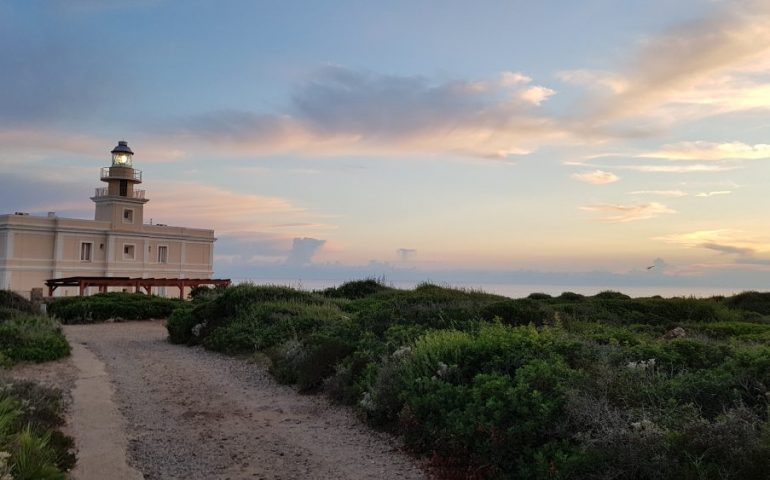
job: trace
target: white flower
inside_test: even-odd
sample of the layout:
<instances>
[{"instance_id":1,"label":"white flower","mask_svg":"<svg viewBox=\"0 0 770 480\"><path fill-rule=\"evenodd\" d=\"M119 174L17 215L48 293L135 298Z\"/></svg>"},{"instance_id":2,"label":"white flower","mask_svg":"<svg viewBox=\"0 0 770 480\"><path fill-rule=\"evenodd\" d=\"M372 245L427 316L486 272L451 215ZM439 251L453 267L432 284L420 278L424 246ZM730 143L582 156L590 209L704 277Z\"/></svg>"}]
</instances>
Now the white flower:
<instances>
[{"instance_id":1,"label":"white flower","mask_svg":"<svg viewBox=\"0 0 770 480\"><path fill-rule=\"evenodd\" d=\"M411 353L411 348L408 346L403 346L398 349L392 354L392 358L396 359L400 359L406 356Z\"/></svg>"},{"instance_id":2,"label":"white flower","mask_svg":"<svg viewBox=\"0 0 770 480\"><path fill-rule=\"evenodd\" d=\"M365 392L360 401L359 400L359 405L365 410L370 411L374 411L376 408L376 404L370 392Z\"/></svg>"},{"instance_id":3,"label":"white flower","mask_svg":"<svg viewBox=\"0 0 770 480\"><path fill-rule=\"evenodd\" d=\"M200 336L202 329L206 327L206 322L205 322L194 325L190 332L196 337Z\"/></svg>"}]
</instances>

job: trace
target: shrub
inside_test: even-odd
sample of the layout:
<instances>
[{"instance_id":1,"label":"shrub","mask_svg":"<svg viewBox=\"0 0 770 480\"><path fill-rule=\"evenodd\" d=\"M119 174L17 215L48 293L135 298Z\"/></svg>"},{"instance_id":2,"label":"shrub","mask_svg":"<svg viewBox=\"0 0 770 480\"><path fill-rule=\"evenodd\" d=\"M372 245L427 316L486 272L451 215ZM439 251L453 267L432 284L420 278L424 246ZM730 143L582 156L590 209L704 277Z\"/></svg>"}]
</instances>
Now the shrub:
<instances>
[{"instance_id":1,"label":"shrub","mask_svg":"<svg viewBox=\"0 0 770 480\"><path fill-rule=\"evenodd\" d=\"M609 290L605 290L594 295L594 298L600 299L611 300L629 300L632 298L627 295L620 292Z\"/></svg>"},{"instance_id":2,"label":"shrub","mask_svg":"<svg viewBox=\"0 0 770 480\"><path fill-rule=\"evenodd\" d=\"M385 285L379 280L370 278L363 280L346 282L339 286L325 289L322 293L325 296L335 298L358 299L367 297L375 294L395 290Z\"/></svg>"},{"instance_id":3,"label":"shrub","mask_svg":"<svg viewBox=\"0 0 770 480\"><path fill-rule=\"evenodd\" d=\"M73 452L74 446L72 439L63 435L58 429L64 422L62 415L61 394L57 391L38 386L28 382L12 382L0 381L0 452L10 452L10 457L5 459L14 479L55 480L67 478L62 472L74 467L75 459Z\"/></svg>"},{"instance_id":4,"label":"shrub","mask_svg":"<svg viewBox=\"0 0 770 480\"><path fill-rule=\"evenodd\" d=\"M532 293L527 296L526 298L533 300L547 300L553 298L551 295L545 293L541 293L537 292L536 293Z\"/></svg>"},{"instance_id":5,"label":"shrub","mask_svg":"<svg viewBox=\"0 0 770 480\"><path fill-rule=\"evenodd\" d=\"M332 304L308 304L295 301L269 301L262 303L254 303L248 306L243 306L238 314L228 319L221 319L212 326L210 320L202 330L202 342L207 348L228 353L249 353L269 348L291 338L304 338L312 334L327 331L335 331L342 332L349 323L349 319L339 308Z\"/></svg>"},{"instance_id":6,"label":"shrub","mask_svg":"<svg viewBox=\"0 0 770 480\"><path fill-rule=\"evenodd\" d=\"M193 332L193 327L199 323L195 315L191 306L183 306L175 309L166 322L166 327L169 334L169 339L171 343L180 344L186 344L191 343L194 337Z\"/></svg>"},{"instance_id":7,"label":"shrub","mask_svg":"<svg viewBox=\"0 0 770 480\"><path fill-rule=\"evenodd\" d=\"M200 303L210 301L215 299L222 295L227 288L231 286L217 285L213 287L205 285L198 285L200 286L193 287L187 297L194 303Z\"/></svg>"},{"instance_id":8,"label":"shrub","mask_svg":"<svg viewBox=\"0 0 770 480\"><path fill-rule=\"evenodd\" d=\"M0 354L13 362L26 361L40 362L54 360L69 355L70 348L56 321L44 317L24 314L0 324Z\"/></svg>"},{"instance_id":9,"label":"shrub","mask_svg":"<svg viewBox=\"0 0 770 480\"><path fill-rule=\"evenodd\" d=\"M469 458L474 465L492 465L498 474L506 473L519 478L545 478L550 468L566 476L580 455L569 442L570 433L558 425L566 393L579 374L548 347L557 341L548 334L542 335L531 329L488 326L474 336L460 332L434 332L418 341L412 353L404 360L399 383L404 404L400 416L400 425L408 444L419 451L440 451L444 455L456 458Z\"/></svg>"},{"instance_id":10,"label":"shrub","mask_svg":"<svg viewBox=\"0 0 770 480\"><path fill-rule=\"evenodd\" d=\"M14 292L6 290L0 290L0 308L14 310L27 313L37 313L35 307L31 302L20 295Z\"/></svg>"},{"instance_id":11,"label":"shrub","mask_svg":"<svg viewBox=\"0 0 770 480\"><path fill-rule=\"evenodd\" d=\"M770 292L748 291L726 298L722 301L730 308L750 311L759 313L763 315L770 315Z\"/></svg>"},{"instance_id":12,"label":"shrub","mask_svg":"<svg viewBox=\"0 0 770 480\"><path fill-rule=\"evenodd\" d=\"M205 313L206 328L201 335L205 337L221 326L225 325L241 314L267 302L279 303L283 302L299 304L328 305L330 301L320 295L283 286L259 286L247 283L236 285L225 289L212 300L202 305L207 305Z\"/></svg>"},{"instance_id":13,"label":"shrub","mask_svg":"<svg viewBox=\"0 0 770 480\"><path fill-rule=\"evenodd\" d=\"M770 338L770 324L763 324L744 322L712 322L698 325L696 326L695 331L717 339L736 338L751 340L756 338L761 339L766 339Z\"/></svg>"},{"instance_id":14,"label":"shrub","mask_svg":"<svg viewBox=\"0 0 770 480\"><path fill-rule=\"evenodd\" d=\"M384 292L351 302L344 309L354 315L359 330L369 332L380 338L394 325L420 326L426 329L475 329L481 316L481 309L487 305L506 298L484 293L447 288L429 284L423 284L412 290Z\"/></svg>"},{"instance_id":15,"label":"shrub","mask_svg":"<svg viewBox=\"0 0 770 480\"><path fill-rule=\"evenodd\" d=\"M306 392L316 390L322 385L324 380L333 374L338 363L353 352L354 347L345 341L323 335L313 335L301 344L292 343L283 345L282 348L273 350L270 356L273 363L273 369L285 383L296 383L301 391Z\"/></svg>"},{"instance_id":16,"label":"shrub","mask_svg":"<svg viewBox=\"0 0 770 480\"><path fill-rule=\"evenodd\" d=\"M565 301L573 302L577 301L581 301L586 298L585 297L584 295L572 292L566 291L568 292L564 292L557 297L557 299Z\"/></svg>"},{"instance_id":17,"label":"shrub","mask_svg":"<svg viewBox=\"0 0 770 480\"><path fill-rule=\"evenodd\" d=\"M402 435L411 450L427 455L435 472L448 478L491 479L628 479L764 478L770 467L770 429L767 393L770 389L770 326L760 312L732 307L725 299L669 298L631 298L615 291L587 297L567 292L553 299L537 295L517 300L476 292L424 284L412 290L381 289L364 280L319 295L278 287L239 286L176 313L168 320L171 339L231 353L262 351L271 359L270 371L281 382L297 384L302 392L322 389L337 401L358 405L370 423ZM685 327L686 337L667 339L663 334L678 326Z\"/></svg>"},{"instance_id":18,"label":"shrub","mask_svg":"<svg viewBox=\"0 0 770 480\"><path fill-rule=\"evenodd\" d=\"M49 304L48 312L66 324L91 323L109 320L140 320L168 318L175 309L185 303L181 300L136 293L110 292L112 293L102 293L90 296L68 297L57 298Z\"/></svg>"},{"instance_id":19,"label":"shrub","mask_svg":"<svg viewBox=\"0 0 770 480\"><path fill-rule=\"evenodd\" d=\"M510 325L526 325L531 323L537 325L541 325L554 318L554 313L550 308L532 300L531 296L527 299L507 300L490 304L481 309L481 317L486 320L492 320L498 318L504 323Z\"/></svg>"}]
</instances>

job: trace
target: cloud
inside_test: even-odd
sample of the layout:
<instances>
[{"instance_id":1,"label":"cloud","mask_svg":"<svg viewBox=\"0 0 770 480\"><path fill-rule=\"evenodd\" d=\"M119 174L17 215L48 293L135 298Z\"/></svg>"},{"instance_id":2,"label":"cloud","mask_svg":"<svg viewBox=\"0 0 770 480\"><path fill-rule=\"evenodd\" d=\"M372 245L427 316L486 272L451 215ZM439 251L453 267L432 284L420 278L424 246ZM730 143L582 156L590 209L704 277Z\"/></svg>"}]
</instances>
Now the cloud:
<instances>
[{"instance_id":1,"label":"cloud","mask_svg":"<svg viewBox=\"0 0 770 480\"><path fill-rule=\"evenodd\" d=\"M699 230L691 232L675 234L670 234L652 238L670 244L676 244L688 247L694 247L706 243L730 243L742 236L742 232L738 230L726 229L716 229L712 230Z\"/></svg>"},{"instance_id":2,"label":"cloud","mask_svg":"<svg viewBox=\"0 0 770 480\"><path fill-rule=\"evenodd\" d=\"M0 20L0 76L0 127L40 125L63 121L67 123L96 116L112 99L111 92L128 90L127 85L130 72L114 68L112 56L106 54L102 47L69 30L64 24L53 26L48 23L60 22L61 18L57 15L42 14L21 22L21 7L11 5Z\"/></svg>"},{"instance_id":3,"label":"cloud","mask_svg":"<svg viewBox=\"0 0 770 480\"><path fill-rule=\"evenodd\" d=\"M611 72L593 71L581 69L561 71L557 73L557 78L567 83L584 86L593 89L598 87L606 89L615 94L623 92L627 87L627 81L620 76Z\"/></svg>"},{"instance_id":4,"label":"cloud","mask_svg":"<svg viewBox=\"0 0 770 480\"><path fill-rule=\"evenodd\" d=\"M576 179L580 181L589 183L594 184L607 184L612 183L617 181L621 178L612 173L597 169L591 172L579 173L572 174L572 178Z\"/></svg>"},{"instance_id":5,"label":"cloud","mask_svg":"<svg viewBox=\"0 0 770 480\"><path fill-rule=\"evenodd\" d=\"M655 202L636 205L602 204L592 205L580 207L584 211L598 212L604 214L602 220L609 223L621 223L654 218L664 214L672 214L677 212L662 204Z\"/></svg>"},{"instance_id":6,"label":"cloud","mask_svg":"<svg viewBox=\"0 0 770 480\"><path fill-rule=\"evenodd\" d=\"M729 165L715 165L692 164L688 165L634 165L618 166L617 168L641 172L648 173L713 173L734 170L740 167L737 166Z\"/></svg>"},{"instance_id":7,"label":"cloud","mask_svg":"<svg viewBox=\"0 0 770 480\"><path fill-rule=\"evenodd\" d=\"M300 266L312 264L312 258L326 242L325 240L316 239L314 238L305 237L303 238L295 238L293 239L291 251L285 261L285 264L295 266Z\"/></svg>"},{"instance_id":8,"label":"cloud","mask_svg":"<svg viewBox=\"0 0 770 480\"><path fill-rule=\"evenodd\" d=\"M59 179L38 178L28 177L11 173L3 173L0 177L0 214L11 213L15 211L22 211L34 214L44 214L49 211L54 211L63 215L93 215L93 205L88 196L93 193L93 187L85 182L72 181L71 178Z\"/></svg>"},{"instance_id":9,"label":"cloud","mask_svg":"<svg viewBox=\"0 0 770 480\"><path fill-rule=\"evenodd\" d=\"M294 91L290 105L280 114L227 110L192 116L173 125L169 131L189 141L199 141L242 154L265 154L281 152L311 155L372 154L385 155L411 153L468 155L495 158L526 154L547 140L567 136L555 120L537 112L537 106L555 92L541 85L532 85L529 77L519 73L505 72L498 78L477 80L434 82L423 77L383 75L336 66L328 66L317 71Z\"/></svg>"},{"instance_id":10,"label":"cloud","mask_svg":"<svg viewBox=\"0 0 770 480\"><path fill-rule=\"evenodd\" d=\"M396 252L401 261L407 261L414 257L416 253L416 249L406 248L400 248L396 250Z\"/></svg>"},{"instance_id":11,"label":"cloud","mask_svg":"<svg viewBox=\"0 0 770 480\"><path fill-rule=\"evenodd\" d=\"M699 247L708 249L716 251L725 254L734 254L738 255L747 256L754 254L755 250L752 248L744 247L740 247L733 245L728 245L710 242L706 242L698 245Z\"/></svg>"},{"instance_id":12,"label":"cloud","mask_svg":"<svg viewBox=\"0 0 770 480\"><path fill-rule=\"evenodd\" d=\"M732 191L725 190L723 191L717 191L705 192L699 193L694 196L698 197L709 197L721 195L728 195L732 193Z\"/></svg>"},{"instance_id":13,"label":"cloud","mask_svg":"<svg viewBox=\"0 0 770 480\"><path fill-rule=\"evenodd\" d=\"M668 197L675 198L683 197L689 195L685 192L680 190L639 190L635 191L629 192L629 194L634 195L647 195Z\"/></svg>"},{"instance_id":14,"label":"cloud","mask_svg":"<svg viewBox=\"0 0 770 480\"><path fill-rule=\"evenodd\" d=\"M147 197L151 200L145 208L145 221L151 218L158 223L204 228L213 228L217 233L250 232L262 232L277 228L286 235L291 235L292 229L297 233L309 230L330 228L330 225L318 221L317 216L283 198L232 191L222 187L195 182L176 181L160 182L155 181L148 189Z\"/></svg>"},{"instance_id":15,"label":"cloud","mask_svg":"<svg viewBox=\"0 0 770 480\"><path fill-rule=\"evenodd\" d=\"M770 10L766 2L749 1L736 4L727 1L710 16L674 27L659 36L643 40L636 54L630 56L629 66L621 72L580 72L563 74L562 78L574 81L589 80L591 76L615 79L610 94L596 95L588 102L589 122L594 128L631 118L637 118L630 131L644 127L639 117L647 117L659 126L729 112L770 107L770 86L763 75L770 71Z\"/></svg>"},{"instance_id":16,"label":"cloud","mask_svg":"<svg viewBox=\"0 0 770 480\"><path fill-rule=\"evenodd\" d=\"M741 142L719 143L700 141L684 142L666 145L655 151L648 152L637 155L638 157L677 160L711 161L745 159L749 160L770 158L770 145L766 144L749 145Z\"/></svg>"},{"instance_id":17,"label":"cloud","mask_svg":"<svg viewBox=\"0 0 770 480\"><path fill-rule=\"evenodd\" d=\"M652 239L689 248L702 248L712 250L724 254L738 255L747 258L759 253L770 249L768 242L760 238L754 237L740 230L726 229L717 229L713 230L700 230L692 232L659 236Z\"/></svg>"},{"instance_id":18,"label":"cloud","mask_svg":"<svg viewBox=\"0 0 770 480\"><path fill-rule=\"evenodd\" d=\"M539 105L548 98L556 93L556 91L549 88L544 87L540 86L534 86L526 89L522 91L518 94L521 99L534 105Z\"/></svg>"},{"instance_id":19,"label":"cloud","mask_svg":"<svg viewBox=\"0 0 770 480\"><path fill-rule=\"evenodd\" d=\"M646 173L713 173L733 170L741 168L738 164L715 163L705 164L696 163L671 165L672 164L602 164L584 161L600 158L615 157L622 157L629 156L618 153L605 153L586 156L584 160L570 160L562 162L563 165L570 166L592 167L597 169L608 168L634 171Z\"/></svg>"},{"instance_id":20,"label":"cloud","mask_svg":"<svg viewBox=\"0 0 770 480\"><path fill-rule=\"evenodd\" d=\"M215 247L216 261L231 264L248 263L257 258L262 259L271 259L275 261L283 260L289 252L291 238L287 238L277 234L262 232L232 232L220 235L217 231L217 241Z\"/></svg>"},{"instance_id":21,"label":"cloud","mask_svg":"<svg viewBox=\"0 0 770 480\"><path fill-rule=\"evenodd\" d=\"M122 139L99 136L81 132L70 132L54 128L28 127L14 127L4 128L0 127L0 144L4 145L0 157L0 166L43 161L53 158L60 158L64 155L103 159L103 163L107 164L110 150ZM173 162L179 161L185 158L186 152L178 148L172 147L155 139L141 138L136 142L126 138L135 152L135 165Z\"/></svg>"}]
</instances>

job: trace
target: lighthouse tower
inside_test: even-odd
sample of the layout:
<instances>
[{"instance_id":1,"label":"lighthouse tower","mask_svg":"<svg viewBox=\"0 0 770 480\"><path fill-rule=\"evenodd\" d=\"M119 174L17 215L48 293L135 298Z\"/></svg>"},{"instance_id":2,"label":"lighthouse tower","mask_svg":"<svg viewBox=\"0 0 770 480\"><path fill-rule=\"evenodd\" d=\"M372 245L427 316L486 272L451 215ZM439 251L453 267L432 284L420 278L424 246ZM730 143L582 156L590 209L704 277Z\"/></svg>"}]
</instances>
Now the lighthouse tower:
<instances>
[{"instance_id":1,"label":"lighthouse tower","mask_svg":"<svg viewBox=\"0 0 770 480\"><path fill-rule=\"evenodd\" d=\"M97 188L92 199L96 204L95 213L95 220L112 222L113 229L122 230L141 230L143 223L143 206L149 200L145 198L145 191L136 189L135 186L142 183L142 171L133 168L133 152L126 141L119 141L117 146L111 151L112 159L111 166L101 168L101 180L107 183L107 187Z\"/></svg>"}]
</instances>

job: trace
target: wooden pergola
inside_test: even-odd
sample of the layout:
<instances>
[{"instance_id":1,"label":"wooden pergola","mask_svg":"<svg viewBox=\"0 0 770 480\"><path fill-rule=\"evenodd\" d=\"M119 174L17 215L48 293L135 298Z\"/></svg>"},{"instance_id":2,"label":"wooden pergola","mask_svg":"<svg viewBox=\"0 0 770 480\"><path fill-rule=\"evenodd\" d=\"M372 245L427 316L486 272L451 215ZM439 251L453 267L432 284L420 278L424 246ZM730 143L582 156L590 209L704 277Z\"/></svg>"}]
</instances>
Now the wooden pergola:
<instances>
[{"instance_id":1,"label":"wooden pergola","mask_svg":"<svg viewBox=\"0 0 770 480\"><path fill-rule=\"evenodd\" d=\"M107 292L107 287L122 287L133 288L136 293L142 293L143 288L149 296L152 292L152 287L179 287L179 297L183 299L185 286L193 288L201 285L222 286L227 286L231 284L231 279L204 279L182 278L141 278L119 277L100 277L78 276L72 277L49 279L45 281L50 297L58 287L78 287L80 296L84 295L87 288L92 287L98 287L100 293Z\"/></svg>"}]
</instances>

